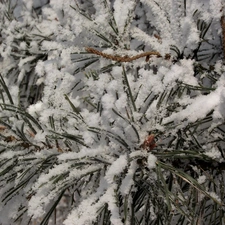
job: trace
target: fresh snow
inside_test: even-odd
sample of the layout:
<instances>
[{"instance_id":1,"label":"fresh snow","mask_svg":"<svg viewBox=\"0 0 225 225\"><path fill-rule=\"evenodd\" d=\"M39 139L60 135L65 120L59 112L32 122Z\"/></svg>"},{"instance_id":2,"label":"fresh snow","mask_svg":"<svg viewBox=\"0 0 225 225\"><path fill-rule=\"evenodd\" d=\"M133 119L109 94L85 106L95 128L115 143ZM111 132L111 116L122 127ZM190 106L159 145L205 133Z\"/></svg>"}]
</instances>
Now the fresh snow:
<instances>
[{"instance_id":1,"label":"fresh snow","mask_svg":"<svg viewBox=\"0 0 225 225\"><path fill-rule=\"evenodd\" d=\"M139 209L135 214L135 219L147 218L146 212L150 212L150 223L159 216L151 197L158 191L157 201L163 201L172 209L176 209L174 202L179 200L186 201L188 192L174 200L173 190L156 190L161 175L165 182L173 172L160 166L160 161L173 167L174 154L181 158L190 154L192 158L182 162L185 170L188 163L196 175L196 180L211 197L219 202L223 199L215 190L210 189L211 179L198 162L198 157L210 159L216 164L224 163L225 78L225 68L222 55L221 38L222 33L220 20L223 13L224 2L220 0L192 0L188 1L164 0L115 0L69 1L53 0L11 0L11 9L7 1L0 1L0 76L0 137L0 225L15 224L14 220L18 218L18 224L25 225L31 219L43 219L52 206L59 200L56 212L60 211L56 224L73 225L90 225L101 220L109 212L109 219L112 225L133 224L133 205L140 201ZM119 58L124 57L130 58L151 51L158 52L161 56L143 57L126 63L108 59L104 54ZM155 147L145 146L145 140L150 135L154 135ZM101 56L85 51L88 46L102 52ZM173 185L178 193L181 189L173 173ZM144 194L142 199L134 200L135 193L141 190ZM199 204L205 199L199 193ZM168 191L168 200L162 195ZM64 192L62 200L57 198ZM186 212L185 205L180 209ZM178 212L174 211L175 220Z\"/></svg>"}]
</instances>

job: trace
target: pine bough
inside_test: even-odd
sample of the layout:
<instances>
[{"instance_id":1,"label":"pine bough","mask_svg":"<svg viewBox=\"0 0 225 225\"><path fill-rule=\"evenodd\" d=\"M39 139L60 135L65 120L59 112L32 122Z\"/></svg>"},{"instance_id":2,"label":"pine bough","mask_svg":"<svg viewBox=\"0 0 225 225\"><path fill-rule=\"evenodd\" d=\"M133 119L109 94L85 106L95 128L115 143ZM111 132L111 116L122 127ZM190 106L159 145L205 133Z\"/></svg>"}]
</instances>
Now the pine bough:
<instances>
[{"instance_id":1,"label":"pine bough","mask_svg":"<svg viewBox=\"0 0 225 225\"><path fill-rule=\"evenodd\" d=\"M120 0L60 1L2 0L0 4L0 43L0 107L0 225L19 224L109 225L192 224L225 224L224 216L225 122L225 72L222 43L224 31L220 23L223 16L223 2L216 0L169 0Z\"/></svg>"}]
</instances>

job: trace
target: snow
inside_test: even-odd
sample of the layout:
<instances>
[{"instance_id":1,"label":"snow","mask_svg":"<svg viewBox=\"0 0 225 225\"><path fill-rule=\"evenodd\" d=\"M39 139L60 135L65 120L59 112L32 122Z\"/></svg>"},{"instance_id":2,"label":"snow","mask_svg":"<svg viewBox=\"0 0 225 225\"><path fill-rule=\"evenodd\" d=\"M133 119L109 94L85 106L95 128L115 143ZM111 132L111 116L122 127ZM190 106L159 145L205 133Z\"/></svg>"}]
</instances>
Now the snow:
<instances>
[{"instance_id":1,"label":"snow","mask_svg":"<svg viewBox=\"0 0 225 225\"><path fill-rule=\"evenodd\" d=\"M122 34L124 32L127 20L130 13L132 13L132 11L135 5L136 4L134 0L122 0L124 1L119 0L115 0L114 7L114 17L120 34ZM122 12L124 13L121 13Z\"/></svg>"},{"instance_id":2,"label":"snow","mask_svg":"<svg viewBox=\"0 0 225 225\"><path fill-rule=\"evenodd\" d=\"M125 196L125 195L129 194L131 188L134 183L133 177L135 172L137 168L137 166L136 162L132 161L134 162L131 162L130 167L129 165L128 171L125 177L122 182L120 189L121 194Z\"/></svg>"},{"instance_id":3,"label":"snow","mask_svg":"<svg viewBox=\"0 0 225 225\"><path fill-rule=\"evenodd\" d=\"M33 116L34 116L34 117L42 111L44 106L43 104L44 103L40 101L35 104L31 105L30 105L28 109L28 113Z\"/></svg>"},{"instance_id":4,"label":"snow","mask_svg":"<svg viewBox=\"0 0 225 225\"><path fill-rule=\"evenodd\" d=\"M214 192L208 192L209 195L214 199L221 204L222 204L222 202L219 196Z\"/></svg>"},{"instance_id":5,"label":"snow","mask_svg":"<svg viewBox=\"0 0 225 225\"><path fill-rule=\"evenodd\" d=\"M75 159L79 159L84 157L88 155L90 157L92 157L100 155L106 152L108 151L100 146L99 147L94 149L95 148L91 149L85 147L81 148L79 153L75 152L68 152L64 154L59 155L58 158L61 161L63 161Z\"/></svg>"},{"instance_id":6,"label":"snow","mask_svg":"<svg viewBox=\"0 0 225 225\"><path fill-rule=\"evenodd\" d=\"M105 94L102 98L102 104L103 106L106 110L109 109L113 108L115 100L115 96L113 94L109 93L110 94Z\"/></svg>"},{"instance_id":7,"label":"snow","mask_svg":"<svg viewBox=\"0 0 225 225\"><path fill-rule=\"evenodd\" d=\"M169 47L168 43L161 43L154 37L152 37L148 35L140 29L136 27L133 27L131 32L132 36L133 37L140 41L144 42L153 49L158 51L163 55L167 54L169 51Z\"/></svg>"},{"instance_id":8,"label":"snow","mask_svg":"<svg viewBox=\"0 0 225 225\"><path fill-rule=\"evenodd\" d=\"M223 5L222 1L212 0L210 0L209 3L209 9L210 13L214 16L214 19L216 19L220 21L221 16L222 14L222 10L221 10L223 6Z\"/></svg>"},{"instance_id":9,"label":"snow","mask_svg":"<svg viewBox=\"0 0 225 225\"><path fill-rule=\"evenodd\" d=\"M165 124L171 121L180 122L185 119L187 119L190 123L194 122L198 119L204 118L207 114L219 105L220 101L220 94L221 90L216 90L218 91L215 91L206 96L199 96L195 98L195 101L194 101L189 105L186 107L186 109L179 112L172 113L171 115L163 120Z\"/></svg>"},{"instance_id":10,"label":"snow","mask_svg":"<svg viewBox=\"0 0 225 225\"><path fill-rule=\"evenodd\" d=\"M152 169L156 167L156 165L157 157L150 153L149 153L147 161L147 165L149 169Z\"/></svg>"},{"instance_id":11,"label":"snow","mask_svg":"<svg viewBox=\"0 0 225 225\"><path fill-rule=\"evenodd\" d=\"M203 184L206 180L206 176L204 175L200 176L199 177L197 180L199 184Z\"/></svg>"},{"instance_id":12,"label":"snow","mask_svg":"<svg viewBox=\"0 0 225 225\"><path fill-rule=\"evenodd\" d=\"M115 176L120 174L127 166L127 156L125 155L121 155L118 159L113 162L109 169L106 173L105 179L106 177L107 182L112 184L114 182L114 178Z\"/></svg>"},{"instance_id":13,"label":"snow","mask_svg":"<svg viewBox=\"0 0 225 225\"><path fill-rule=\"evenodd\" d=\"M211 147L213 148L205 152L205 156L206 155L212 158L213 159L219 159L220 160L221 159L222 160L221 154L219 150L214 147Z\"/></svg>"},{"instance_id":14,"label":"snow","mask_svg":"<svg viewBox=\"0 0 225 225\"><path fill-rule=\"evenodd\" d=\"M77 223L87 225L91 225L93 220L95 220L96 213L98 209L98 204L93 205L93 202L97 201L96 200L96 198L90 196L89 198L83 201L77 210L73 210L66 220L65 220L63 224L66 225L76 225ZM84 210L85 209L87 210ZM77 219L74 219L75 218Z\"/></svg>"},{"instance_id":15,"label":"snow","mask_svg":"<svg viewBox=\"0 0 225 225\"><path fill-rule=\"evenodd\" d=\"M57 224L74 225L78 224L85 225L97 224L96 218L106 205L109 212L111 225L129 225L135 193L144 187L133 178L143 179L149 187L159 185L156 168L159 161L173 165L173 157L165 159L163 155L175 151L187 151L186 155L197 152L199 157L206 156L218 163L225 162L223 157L225 106L225 68L222 56L220 20L224 3L219 0L198 0L186 1L148 0L78 1L18 0L18 4L12 11L13 15L8 19L5 12L0 15L0 97L0 139L0 201L0 224L13 224L22 209L28 212L21 223L23 225L30 218L43 218L62 191L66 190L71 202L63 212ZM127 64L85 52L85 47L91 47L106 54L131 57L150 51L157 51L161 56L148 59L142 57ZM141 208L135 214L135 219L148 218L146 212L150 212L149 223L153 223L158 216L157 206L153 208L152 191L151 187L143 200ZM220 202L219 194L208 185L211 181L195 163L190 160L190 167L195 171L198 183L203 186L212 197ZM152 134L156 136L156 147L149 153L142 145L147 136ZM1 13L8 9L4 3L0 3ZM204 37L200 37L209 24L211 24ZM162 170L163 176L168 177L168 171ZM138 163L137 159L143 159L143 165ZM127 209L127 221L123 222L125 215ZM187 200L179 195L183 202ZM184 157L183 153L175 156ZM165 58L166 53L172 57Z\"/></svg>"}]
</instances>

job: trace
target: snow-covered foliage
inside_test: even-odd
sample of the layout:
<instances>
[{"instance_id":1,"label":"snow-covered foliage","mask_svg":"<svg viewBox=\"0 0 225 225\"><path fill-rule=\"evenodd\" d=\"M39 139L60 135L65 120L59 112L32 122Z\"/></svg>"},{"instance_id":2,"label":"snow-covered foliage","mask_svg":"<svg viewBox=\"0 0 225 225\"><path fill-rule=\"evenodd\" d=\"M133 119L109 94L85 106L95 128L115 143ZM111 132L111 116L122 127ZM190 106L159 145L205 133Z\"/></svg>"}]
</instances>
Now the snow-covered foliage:
<instances>
[{"instance_id":1,"label":"snow-covered foliage","mask_svg":"<svg viewBox=\"0 0 225 225\"><path fill-rule=\"evenodd\" d=\"M224 204L225 125L225 68L223 60L221 20L224 4L223 0L84 0L49 0L0 0L0 107L0 224L58 224L71 225L174 224L223 224L222 219L225 215Z\"/></svg>"}]
</instances>

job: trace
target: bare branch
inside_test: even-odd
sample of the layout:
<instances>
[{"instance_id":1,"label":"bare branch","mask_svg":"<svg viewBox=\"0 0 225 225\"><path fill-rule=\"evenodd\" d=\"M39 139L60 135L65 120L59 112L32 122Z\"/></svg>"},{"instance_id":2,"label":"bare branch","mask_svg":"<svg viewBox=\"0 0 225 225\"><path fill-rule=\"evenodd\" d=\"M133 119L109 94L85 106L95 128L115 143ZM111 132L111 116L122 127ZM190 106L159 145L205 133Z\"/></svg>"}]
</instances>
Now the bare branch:
<instances>
[{"instance_id":1,"label":"bare branch","mask_svg":"<svg viewBox=\"0 0 225 225\"><path fill-rule=\"evenodd\" d=\"M144 57L146 57L146 59L152 56L162 57L160 53L156 51L151 51L142 53L135 56L124 56L112 55L101 52L95 49L90 47L86 47L86 49L85 49L87 52L95 54L114 61L123 62L130 62L137 59ZM169 59L171 55L167 54L165 55L165 59ZM145 60L147 61L149 60Z\"/></svg>"}]
</instances>

